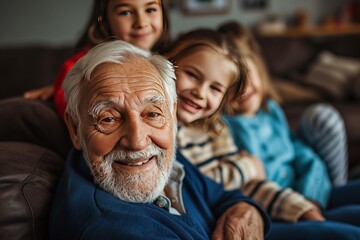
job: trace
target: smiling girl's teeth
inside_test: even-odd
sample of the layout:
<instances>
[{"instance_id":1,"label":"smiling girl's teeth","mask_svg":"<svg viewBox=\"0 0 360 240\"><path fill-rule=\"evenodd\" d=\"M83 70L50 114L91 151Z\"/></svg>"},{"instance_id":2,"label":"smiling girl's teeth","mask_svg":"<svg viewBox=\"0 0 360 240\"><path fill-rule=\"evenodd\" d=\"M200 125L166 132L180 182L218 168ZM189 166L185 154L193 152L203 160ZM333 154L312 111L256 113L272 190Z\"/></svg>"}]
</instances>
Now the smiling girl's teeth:
<instances>
[{"instance_id":1,"label":"smiling girl's teeth","mask_svg":"<svg viewBox=\"0 0 360 240\"><path fill-rule=\"evenodd\" d=\"M133 162L127 163L127 166L139 166L148 162L150 159L148 159L142 162L140 162L134 163L136 162L132 163Z\"/></svg>"},{"instance_id":2,"label":"smiling girl's teeth","mask_svg":"<svg viewBox=\"0 0 360 240\"><path fill-rule=\"evenodd\" d=\"M199 108L199 106L188 100L186 100L186 103L191 106L195 108Z\"/></svg>"}]
</instances>

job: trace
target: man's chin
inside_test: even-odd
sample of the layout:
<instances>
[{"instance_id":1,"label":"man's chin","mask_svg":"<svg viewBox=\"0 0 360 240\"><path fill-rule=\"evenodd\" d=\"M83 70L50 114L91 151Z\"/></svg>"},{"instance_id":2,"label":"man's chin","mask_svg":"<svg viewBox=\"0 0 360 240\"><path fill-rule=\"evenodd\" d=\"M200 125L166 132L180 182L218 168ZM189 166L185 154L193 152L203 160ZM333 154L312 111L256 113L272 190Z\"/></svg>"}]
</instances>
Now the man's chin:
<instances>
[{"instance_id":1,"label":"man's chin","mask_svg":"<svg viewBox=\"0 0 360 240\"><path fill-rule=\"evenodd\" d=\"M92 170L96 184L106 191L123 201L135 203L147 203L152 202L162 193L171 173L172 166L172 162L166 162L167 156L163 156L157 155L159 156L139 166L126 166L116 163L113 161L104 161L97 169L92 166Z\"/></svg>"},{"instance_id":2,"label":"man's chin","mask_svg":"<svg viewBox=\"0 0 360 240\"><path fill-rule=\"evenodd\" d=\"M114 195L121 200L132 203L150 203L154 201L161 195L161 191L157 191L157 192L150 191L142 192L141 196L140 194L139 196L138 192L133 192L129 191L131 192L127 194L121 193L115 193Z\"/></svg>"},{"instance_id":3,"label":"man's chin","mask_svg":"<svg viewBox=\"0 0 360 240\"><path fill-rule=\"evenodd\" d=\"M167 179L158 172L157 173L143 174L133 174L126 176L122 174L115 178L111 177L110 178L106 178L98 184L102 187L102 188L121 200L128 202L137 203L146 203L153 202L162 192L165 186ZM149 177L143 177L147 175Z\"/></svg>"}]
</instances>

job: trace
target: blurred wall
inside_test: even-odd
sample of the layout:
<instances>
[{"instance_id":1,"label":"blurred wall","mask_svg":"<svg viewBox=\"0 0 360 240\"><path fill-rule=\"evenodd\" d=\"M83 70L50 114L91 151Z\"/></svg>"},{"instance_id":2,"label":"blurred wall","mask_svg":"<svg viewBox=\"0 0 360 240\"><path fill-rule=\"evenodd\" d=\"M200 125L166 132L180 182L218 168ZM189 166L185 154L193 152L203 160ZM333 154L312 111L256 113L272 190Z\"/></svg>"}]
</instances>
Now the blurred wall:
<instances>
[{"instance_id":1,"label":"blurred wall","mask_svg":"<svg viewBox=\"0 0 360 240\"><path fill-rule=\"evenodd\" d=\"M92 3L92 0L0 0L0 47L4 47L18 45L53 45L57 46L68 45L73 45L81 33L86 23L89 16ZM310 19L310 23L314 24L320 20L328 13L332 13L342 5L346 0L268 0L268 7L262 10L245 10L242 6L242 0L230 0L232 5L231 9L227 14L219 15L194 16L184 15L177 5L171 11L172 34L175 36L180 32L193 28L203 26L213 27L224 21L232 19L236 19L248 25L253 25L263 20L266 16L275 14L281 17L286 17L293 16L298 9L304 9L309 12ZM172 1L180 1L178 0L169 0Z\"/></svg>"}]
</instances>

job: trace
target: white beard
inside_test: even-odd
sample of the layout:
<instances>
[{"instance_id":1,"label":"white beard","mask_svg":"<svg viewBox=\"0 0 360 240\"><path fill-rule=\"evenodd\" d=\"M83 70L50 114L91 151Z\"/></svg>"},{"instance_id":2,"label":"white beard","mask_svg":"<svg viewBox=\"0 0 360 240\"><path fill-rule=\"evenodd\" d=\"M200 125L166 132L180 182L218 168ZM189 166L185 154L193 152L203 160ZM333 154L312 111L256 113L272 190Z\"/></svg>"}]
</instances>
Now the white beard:
<instances>
[{"instance_id":1,"label":"white beard","mask_svg":"<svg viewBox=\"0 0 360 240\"><path fill-rule=\"evenodd\" d=\"M119 150L114 150L105 156L103 161L100 166L96 166L89 164L89 160L85 157L90 167L94 177L95 183L97 184L106 191L112 194L122 200L135 203L146 203L153 202L162 192L169 178L172 168L172 163L176 156L167 156L163 150L153 143L147 149L140 151L134 152ZM112 165L114 161L131 160L131 159L135 160L141 158L149 158L155 155L155 158L151 161L155 161L158 167L158 171L145 172L137 174L132 174L121 172L117 172L113 169ZM175 146L173 152L175 155Z\"/></svg>"}]
</instances>

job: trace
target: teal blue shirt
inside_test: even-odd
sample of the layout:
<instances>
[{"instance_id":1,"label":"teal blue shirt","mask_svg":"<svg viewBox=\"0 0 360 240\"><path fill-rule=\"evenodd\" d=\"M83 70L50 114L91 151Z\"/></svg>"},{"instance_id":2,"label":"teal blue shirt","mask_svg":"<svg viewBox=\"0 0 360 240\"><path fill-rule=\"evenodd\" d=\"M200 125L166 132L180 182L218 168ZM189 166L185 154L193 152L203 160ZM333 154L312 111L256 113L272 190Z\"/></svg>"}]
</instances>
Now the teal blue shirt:
<instances>
[{"instance_id":1,"label":"teal blue shirt","mask_svg":"<svg viewBox=\"0 0 360 240\"><path fill-rule=\"evenodd\" d=\"M289 187L301 193L306 197L319 203L322 207L326 207L331 189L331 184L325 164L312 149L294 136L291 132L284 114L280 106L273 100L267 102L268 112L262 109L257 112L256 115L251 117L239 115L235 116L223 116L229 126L235 142L240 149L246 150L263 161L268 179L276 182L283 187Z\"/></svg>"}]
</instances>

